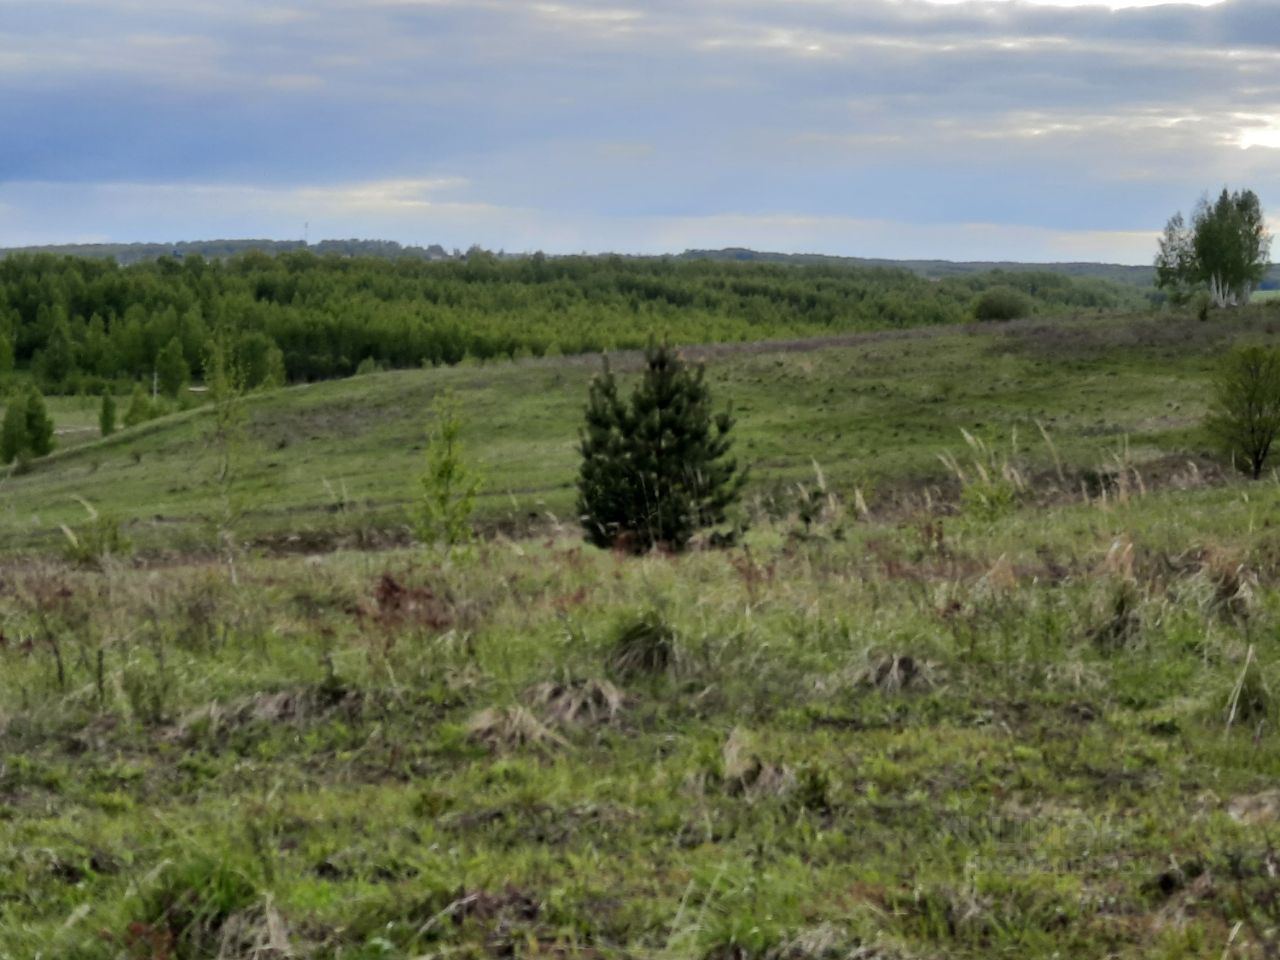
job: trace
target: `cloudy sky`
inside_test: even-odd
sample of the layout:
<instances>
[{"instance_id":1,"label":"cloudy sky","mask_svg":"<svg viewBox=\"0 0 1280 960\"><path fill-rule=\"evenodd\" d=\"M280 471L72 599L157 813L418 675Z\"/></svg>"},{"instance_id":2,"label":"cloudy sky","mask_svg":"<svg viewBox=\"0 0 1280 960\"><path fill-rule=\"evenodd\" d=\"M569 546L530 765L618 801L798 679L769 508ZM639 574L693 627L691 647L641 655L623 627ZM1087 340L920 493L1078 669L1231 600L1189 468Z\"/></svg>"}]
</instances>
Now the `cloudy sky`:
<instances>
[{"instance_id":1,"label":"cloudy sky","mask_svg":"<svg viewBox=\"0 0 1280 960\"><path fill-rule=\"evenodd\" d=\"M1224 185L1253 187L1273 215L1280 214L1280 2L1273 0L1188 4L887 0L0 0L0 245L235 237L360 237L523 251L666 252L731 245L864 256L1148 262L1167 216Z\"/></svg>"}]
</instances>

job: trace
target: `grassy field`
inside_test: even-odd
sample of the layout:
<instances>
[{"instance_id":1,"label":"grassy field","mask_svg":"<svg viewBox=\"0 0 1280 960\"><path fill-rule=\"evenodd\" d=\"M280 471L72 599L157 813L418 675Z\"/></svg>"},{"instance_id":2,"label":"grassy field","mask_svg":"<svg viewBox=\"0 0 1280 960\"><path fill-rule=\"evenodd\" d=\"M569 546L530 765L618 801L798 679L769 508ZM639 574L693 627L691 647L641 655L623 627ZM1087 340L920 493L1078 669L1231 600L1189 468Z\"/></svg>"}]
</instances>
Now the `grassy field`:
<instances>
[{"instance_id":1,"label":"grassy field","mask_svg":"<svg viewBox=\"0 0 1280 960\"><path fill-rule=\"evenodd\" d=\"M450 559L418 551L250 561L232 578L217 564L77 573L55 564L10 568L0 593L5 642L0 652L0 956L74 958L536 956L793 957L1272 956L1280 941L1274 836L1280 808L1275 649L1280 543L1270 525L1280 494L1269 482L1012 511L998 520L920 515L896 524L770 521L736 550L630 560L582 548L574 536L492 542Z\"/></svg>"},{"instance_id":2,"label":"grassy field","mask_svg":"<svg viewBox=\"0 0 1280 960\"><path fill-rule=\"evenodd\" d=\"M851 496L856 487L872 506L953 494L939 454L964 452L963 429L1006 451L1015 442L1032 469L1050 470L1053 457L1036 423L1043 425L1064 461L1094 472L1120 456L1166 473L1200 454L1204 443L1195 430L1205 405L1203 385L1221 349L1238 338L1275 339L1280 313L1261 307L1204 323L1173 315L1015 323L704 349L715 396L737 413L737 455L755 471L751 497L783 501L820 466L833 488ZM81 430L30 474L0 481L0 537L14 549L48 550L61 542L60 524L76 525L86 517L78 497L125 521L130 538L141 547L192 550L210 542L216 518L233 515L238 536L261 545L327 546L335 543L404 542L432 399L444 388L456 392L465 420L465 441L489 479L480 509L485 524L512 530L572 514L576 443L588 381L600 361L580 357L378 374L252 396L244 405L244 440L233 449L234 503L218 479L221 454L209 444L211 420L207 410L185 411L94 442ZM82 429L96 418L95 404L67 398L54 404L60 428ZM636 356L621 353L614 363L634 369Z\"/></svg>"},{"instance_id":3,"label":"grassy field","mask_svg":"<svg viewBox=\"0 0 1280 960\"><path fill-rule=\"evenodd\" d=\"M1280 738L1280 561L1280 483L1244 481L1207 460L1197 426L1214 357L1232 340L1275 337L1277 314L1265 307L1205 325L1171 316L1008 326L707 352L715 392L738 409L739 452L755 469L745 540L729 549L629 558L586 548L568 517L575 431L593 361L575 360L379 375L250 397L230 488L214 482L208 411L191 411L58 454L0 490L0 959L191 960L198 958L646 957L739 960L972 957L1274 957L1280 949ZM422 548L349 549L391 540L418 468L425 408L445 385L464 401L473 456L489 470L488 537L452 555ZM76 567L58 557L56 523L84 516L76 493L121 516L141 552ZM240 547L225 556L210 549L209 530L230 496ZM304 557L279 555L291 535L299 547L348 546ZM964 444L962 427L991 441L984 451ZM829 485L815 490L815 458Z\"/></svg>"}]
</instances>

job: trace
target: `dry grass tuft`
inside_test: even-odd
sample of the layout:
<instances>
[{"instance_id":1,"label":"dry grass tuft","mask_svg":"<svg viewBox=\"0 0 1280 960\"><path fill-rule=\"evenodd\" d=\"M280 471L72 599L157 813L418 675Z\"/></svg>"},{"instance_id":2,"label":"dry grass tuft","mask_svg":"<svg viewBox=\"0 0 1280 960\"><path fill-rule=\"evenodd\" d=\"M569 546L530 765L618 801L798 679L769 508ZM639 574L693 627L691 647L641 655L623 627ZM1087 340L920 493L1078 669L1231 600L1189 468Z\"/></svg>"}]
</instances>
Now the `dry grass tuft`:
<instances>
[{"instance_id":1,"label":"dry grass tuft","mask_svg":"<svg viewBox=\"0 0 1280 960\"><path fill-rule=\"evenodd\" d=\"M1135 569L1135 545L1132 540L1126 537L1120 537L1113 541L1109 548L1102 565L1105 574L1123 581L1134 582L1136 578Z\"/></svg>"},{"instance_id":2,"label":"dry grass tuft","mask_svg":"<svg viewBox=\"0 0 1280 960\"><path fill-rule=\"evenodd\" d=\"M489 708L474 716L467 725L467 737L471 742L483 745L496 752L502 752L525 747L537 748L566 746L568 742L547 726L527 708L520 706L512 706L504 708Z\"/></svg>"},{"instance_id":3,"label":"dry grass tuft","mask_svg":"<svg viewBox=\"0 0 1280 960\"><path fill-rule=\"evenodd\" d=\"M162 735L168 741L189 743L195 740L215 737L221 732L258 724L303 723L309 720L340 714L352 719L359 718L364 706L364 694L333 681L314 686L262 692L241 698L228 704L210 703L186 714Z\"/></svg>"},{"instance_id":4,"label":"dry grass tuft","mask_svg":"<svg viewBox=\"0 0 1280 960\"><path fill-rule=\"evenodd\" d=\"M845 930L831 923L825 923L802 929L767 953L768 960L904 960L908 955L886 945L860 943Z\"/></svg>"},{"instance_id":5,"label":"dry grass tuft","mask_svg":"<svg viewBox=\"0 0 1280 960\"><path fill-rule=\"evenodd\" d=\"M1088 631L1088 639L1102 652L1114 652L1127 648L1140 634L1142 627L1141 596L1133 580L1126 578L1114 580L1101 601L1101 610L1097 624Z\"/></svg>"},{"instance_id":6,"label":"dry grass tuft","mask_svg":"<svg viewBox=\"0 0 1280 960\"><path fill-rule=\"evenodd\" d=\"M874 660L856 672L855 683L861 687L875 689L887 694L934 689L940 681L940 671L937 665L930 661L907 654L895 653Z\"/></svg>"},{"instance_id":7,"label":"dry grass tuft","mask_svg":"<svg viewBox=\"0 0 1280 960\"><path fill-rule=\"evenodd\" d=\"M754 752L751 735L741 727L734 727L722 748L723 779L726 791L732 795L741 795L750 800L788 795L794 791L798 782L795 772L787 766L765 762Z\"/></svg>"},{"instance_id":8,"label":"dry grass tuft","mask_svg":"<svg viewBox=\"0 0 1280 960\"><path fill-rule=\"evenodd\" d=\"M1205 551L1198 576L1209 586L1207 605L1209 611L1229 621L1242 622L1249 617L1256 606L1256 593L1259 581L1257 574L1247 568L1239 552L1217 549Z\"/></svg>"},{"instance_id":9,"label":"dry grass tuft","mask_svg":"<svg viewBox=\"0 0 1280 960\"><path fill-rule=\"evenodd\" d=\"M593 725L614 722L627 700L626 694L613 684L605 680L588 679L584 681L546 682L535 685L526 692L526 700L534 707L541 709L548 721L557 724L580 724Z\"/></svg>"},{"instance_id":10,"label":"dry grass tuft","mask_svg":"<svg viewBox=\"0 0 1280 960\"><path fill-rule=\"evenodd\" d=\"M283 960L297 956L291 945L287 926L268 895L262 904L233 915L226 920L222 927L220 948L217 956L218 960Z\"/></svg>"}]
</instances>

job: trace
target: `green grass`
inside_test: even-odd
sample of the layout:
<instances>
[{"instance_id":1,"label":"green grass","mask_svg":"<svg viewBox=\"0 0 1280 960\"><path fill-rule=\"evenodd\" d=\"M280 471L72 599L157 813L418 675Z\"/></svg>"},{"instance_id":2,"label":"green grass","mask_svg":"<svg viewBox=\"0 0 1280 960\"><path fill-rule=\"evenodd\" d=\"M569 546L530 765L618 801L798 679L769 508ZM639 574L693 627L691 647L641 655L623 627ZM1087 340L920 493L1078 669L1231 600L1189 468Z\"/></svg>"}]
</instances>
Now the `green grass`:
<instances>
[{"instance_id":1,"label":"green grass","mask_svg":"<svg viewBox=\"0 0 1280 960\"><path fill-rule=\"evenodd\" d=\"M736 454L753 467L752 497L784 497L819 464L834 488L884 504L945 485L948 476L938 455L963 450L962 429L1006 448L1015 440L1034 469L1049 470L1052 461L1036 422L1044 425L1062 458L1079 469L1094 469L1123 453L1139 462L1180 464L1203 451L1197 425L1204 411L1206 379L1224 345L1243 336L1273 340L1280 316L1260 307L1199 323L1175 315L1024 323L866 335L847 339L716 349L710 357L709 377L718 402L731 403L737 416ZM441 389L456 391L464 421L464 442L489 481L479 506L483 521L510 529L572 514L577 432L595 358L557 358L518 363L377 374L253 396L246 403L246 440L235 451L232 513L237 534L247 542L321 544L340 538L402 538L421 463L427 411ZM60 451L28 475L11 477L0 486L0 537L17 547L47 549L61 540L57 525L83 519L79 496L127 522L130 535L140 546L191 549L210 541L213 520L227 513L208 412L195 409ZM81 425L95 413L65 400L54 407L60 427Z\"/></svg>"},{"instance_id":2,"label":"green grass","mask_svg":"<svg viewBox=\"0 0 1280 960\"><path fill-rule=\"evenodd\" d=\"M139 960L228 957L385 958L525 956L804 960L864 957L1270 957L1280 948L1274 833L1280 821L1280 527L1280 482L1244 482L1206 459L1197 429L1208 371L1226 344L1280 330L1269 307L1199 323L1172 316L1009 326L716 352L708 369L718 397L735 402L739 451L756 469L744 542L730 549L631 558L586 548L568 517L575 430L593 360L570 360L378 375L251 397L229 496L240 540L317 546L337 536L377 543L401 513L420 459L423 411L440 388L453 388L470 420L471 453L491 474L485 521L511 527L461 551L341 549L306 557L210 548L220 504L206 410L189 411L58 454L0 491L0 959ZM77 566L58 558L55 524L84 516L75 493L120 516L145 553ZM791 491L813 483L817 459L832 494L803 521ZM991 441L986 451L965 446L962 428ZM966 484L938 460L950 450ZM1061 470L1034 423L1048 427Z\"/></svg>"},{"instance_id":3,"label":"green grass","mask_svg":"<svg viewBox=\"0 0 1280 960\"><path fill-rule=\"evenodd\" d=\"M1280 489L1270 482L1013 512L999 522L921 515L899 524L760 522L745 549L630 560L583 548L574 538L488 543L448 560L422 552L337 553L316 561L258 560L229 573L217 566L79 573L51 565L11 570L0 595L6 643L0 651L0 957L246 956L273 937L296 955L316 958L526 955L726 957L944 956L1221 956L1238 922L1236 956L1261 956L1280 939L1270 838L1280 813L1276 633L1280 548L1265 521L1280 505ZM615 647L624 630L656 619L670 630L671 656L622 673ZM1243 673L1247 690L1230 725L1227 706ZM653 633L628 629L632 647Z\"/></svg>"}]
</instances>

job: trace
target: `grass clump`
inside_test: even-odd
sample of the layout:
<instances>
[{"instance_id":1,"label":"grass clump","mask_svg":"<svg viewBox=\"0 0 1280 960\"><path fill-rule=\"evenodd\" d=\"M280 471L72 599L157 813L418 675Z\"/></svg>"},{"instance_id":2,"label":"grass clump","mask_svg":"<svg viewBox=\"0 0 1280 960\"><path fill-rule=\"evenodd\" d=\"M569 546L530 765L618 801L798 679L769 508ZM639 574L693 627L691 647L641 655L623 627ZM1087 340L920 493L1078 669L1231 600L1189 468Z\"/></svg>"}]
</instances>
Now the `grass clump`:
<instances>
[{"instance_id":1,"label":"grass clump","mask_svg":"<svg viewBox=\"0 0 1280 960\"><path fill-rule=\"evenodd\" d=\"M676 669L679 660L678 633L658 609L649 609L622 619L615 625L608 661L611 672L624 679L662 676Z\"/></svg>"},{"instance_id":2,"label":"grass clump","mask_svg":"<svg viewBox=\"0 0 1280 960\"><path fill-rule=\"evenodd\" d=\"M229 943L243 929L232 920L250 907L262 896L257 882L244 870L220 858L205 854L196 854L163 866L151 887L141 894L137 918L130 922L123 938L130 950L150 949L153 957L170 957L174 960L202 960L206 957L224 955L225 950L241 945Z\"/></svg>"},{"instance_id":3,"label":"grass clump","mask_svg":"<svg viewBox=\"0 0 1280 960\"><path fill-rule=\"evenodd\" d=\"M1011 441L1011 454L1003 454L994 446L963 429L962 434L971 454L969 462L964 464L949 452L938 457L960 486L960 501L963 512L980 520L989 522L1000 518L1014 509L1027 489L1027 484L1022 472L1014 463L1017 452L1017 436L1015 432Z\"/></svg>"},{"instance_id":4,"label":"grass clump","mask_svg":"<svg viewBox=\"0 0 1280 960\"><path fill-rule=\"evenodd\" d=\"M87 514L84 524L77 530L65 525L61 528L65 538L63 554L68 561L79 566L98 566L112 558L125 558L132 553L132 544L122 531L119 518L113 515L101 513L86 500L78 497Z\"/></svg>"}]
</instances>

